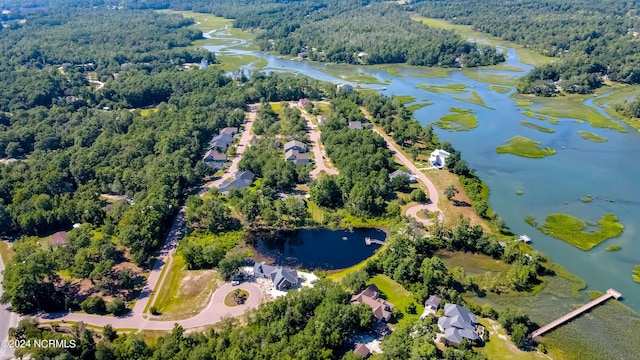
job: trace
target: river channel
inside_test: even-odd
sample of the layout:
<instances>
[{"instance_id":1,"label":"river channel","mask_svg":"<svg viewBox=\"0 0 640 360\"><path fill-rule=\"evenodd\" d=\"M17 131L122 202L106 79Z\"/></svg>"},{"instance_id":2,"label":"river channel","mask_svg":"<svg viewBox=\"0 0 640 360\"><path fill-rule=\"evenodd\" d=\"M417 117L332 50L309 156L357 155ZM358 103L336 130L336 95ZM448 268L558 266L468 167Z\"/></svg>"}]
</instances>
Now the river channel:
<instances>
[{"instance_id":1,"label":"river channel","mask_svg":"<svg viewBox=\"0 0 640 360\"><path fill-rule=\"evenodd\" d=\"M513 233L529 235L533 241L532 245L587 282L589 289L603 292L611 287L623 293L625 304L640 313L640 285L633 281L631 275L634 266L640 263L640 242L637 238L640 227L640 133L624 124L626 132L592 127L588 123L560 117L557 125L525 117L523 109L509 96L515 89L503 94L490 90L490 84L476 81L466 76L460 71L449 71L445 78L428 78L416 71L405 69L397 76L365 66L350 66L353 72L370 74L384 84L356 84L364 87L373 88L386 95L413 95L417 102L428 101L434 103L415 111L415 116L424 126L437 121L453 107L473 110L479 119L478 127L469 131L448 131L435 127L436 133L441 140L450 142L463 153L463 157L491 189L490 202L492 208L503 218ZM545 235L525 222L524 217L532 214L540 223L551 213L566 213L594 223L606 213L613 213L625 227L621 237L607 240L587 253L562 241ZM328 74L330 65L284 59L265 53L249 51L242 47L244 40L230 39L229 45L205 46L208 50L218 53L255 56L268 61L264 71L299 73L323 81L346 82ZM497 154L496 148L515 135L525 136L557 150L557 154L541 159L531 159L508 154ZM533 67L522 63L513 49L506 49L508 66L521 68L523 72L480 70L489 74L523 75ZM421 84L439 85L464 84L468 91L464 94L442 94L417 88ZM468 97L473 90L485 101L487 107L457 100L453 97ZM607 138L608 142L598 143L585 140L578 133L581 129ZM522 119L556 130L554 133L545 133L520 125ZM607 253L605 247L619 244L623 250ZM588 100L584 103L609 117L602 109ZM580 199L591 194L593 201L584 204ZM516 190L522 190L522 195L516 195Z\"/></svg>"}]
</instances>

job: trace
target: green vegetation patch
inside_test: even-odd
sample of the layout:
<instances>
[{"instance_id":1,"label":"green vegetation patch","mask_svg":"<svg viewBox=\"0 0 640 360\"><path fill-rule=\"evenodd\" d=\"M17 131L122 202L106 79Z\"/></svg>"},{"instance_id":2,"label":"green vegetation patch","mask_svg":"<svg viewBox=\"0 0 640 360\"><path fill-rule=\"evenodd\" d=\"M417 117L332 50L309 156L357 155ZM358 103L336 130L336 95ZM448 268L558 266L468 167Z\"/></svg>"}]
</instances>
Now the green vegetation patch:
<instances>
[{"instance_id":1,"label":"green vegetation patch","mask_svg":"<svg viewBox=\"0 0 640 360\"><path fill-rule=\"evenodd\" d=\"M452 97L456 100L457 100L478 105L483 106L490 109L494 109L492 107L488 106L479 94L475 91L473 91L468 98L456 97Z\"/></svg>"},{"instance_id":2,"label":"green vegetation patch","mask_svg":"<svg viewBox=\"0 0 640 360\"><path fill-rule=\"evenodd\" d=\"M455 108L450 109L451 114L444 115L438 122L435 122L436 125L443 129L447 130L462 131L466 131L474 128L478 126L478 121L477 117L473 114L473 110Z\"/></svg>"},{"instance_id":3,"label":"green vegetation patch","mask_svg":"<svg viewBox=\"0 0 640 360\"><path fill-rule=\"evenodd\" d=\"M463 69L462 73L467 77L473 80L480 82L497 85L506 86L516 86L518 81L518 75L511 75L491 73L481 69Z\"/></svg>"},{"instance_id":4,"label":"green vegetation patch","mask_svg":"<svg viewBox=\"0 0 640 360\"><path fill-rule=\"evenodd\" d=\"M362 72L358 72L358 70L355 66L349 65L337 65L319 66L315 64L311 64L314 68L325 73L348 82L352 82L368 84L386 84L379 80L373 75L368 73Z\"/></svg>"},{"instance_id":5,"label":"green vegetation patch","mask_svg":"<svg viewBox=\"0 0 640 360\"><path fill-rule=\"evenodd\" d=\"M588 203L592 202L592 197L591 195L587 195L586 197L580 199L580 201L584 203Z\"/></svg>"},{"instance_id":6,"label":"green vegetation patch","mask_svg":"<svg viewBox=\"0 0 640 360\"><path fill-rule=\"evenodd\" d=\"M398 283L384 274L380 274L371 278L370 282L376 285L382 294L383 298L396 306L394 307L403 313L402 321L413 321L417 319L424 309L424 305L419 302L416 302L413 294ZM416 314L409 314L406 310L412 302L416 307Z\"/></svg>"},{"instance_id":7,"label":"green vegetation patch","mask_svg":"<svg viewBox=\"0 0 640 360\"><path fill-rule=\"evenodd\" d=\"M521 120L520 123L522 125L529 128L543 132L548 133L553 133L556 131L555 130L538 125L525 120Z\"/></svg>"},{"instance_id":8,"label":"green vegetation patch","mask_svg":"<svg viewBox=\"0 0 640 360\"><path fill-rule=\"evenodd\" d=\"M568 118L588 121L592 127L599 128L608 128L617 130L621 132L626 131L620 122L610 119L603 115L594 108L586 105L583 103L588 97L584 95L571 95L551 97L532 97L514 93L509 96L517 101L526 100L530 102L532 106L523 106L523 109L527 111L558 118Z\"/></svg>"},{"instance_id":9,"label":"green vegetation patch","mask_svg":"<svg viewBox=\"0 0 640 360\"><path fill-rule=\"evenodd\" d=\"M237 289L228 293L225 298L224 301L225 306L232 307L234 307L243 304L249 297L249 292L245 290L241 289Z\"/></svg>"},{"instance_id":10,"label":"green vegetation patch","mask_svg":"<svg viewBox=\"0 0 640 360\"><path fill-rule=\"evenodd\" d=\"M442 94L448 93L457 94L461 94L466 92L467 85L463 84L453 84L441 85L421 84L416 87L430 92Z\"/></svg>"},{"instance_id":11,"label":"green vegetation patch","mask_svg":"<svg viewBox=\"0 0 640 360\"><path fill-rule=\"evenodd\" d=\"M516 195L523 195L523 190L519 189L515 191Z\"/></svg>"},{"instance_id":12,"label":"green vegetation patch","mask_svg":"<svg viewBox=\"0 0 640 360\"><path fill-rule=\"evenodd\" d=\"M578 131L579 135L580 134L583 139L595 142L606 142L608 139L604 137L599 136L596 134L591 132L583 131Z\"/></svg>"},{"instance_id":13,"label":"green vegetation patch","mask_svg":"<svg viewBox=\"0 0 640 360\"><path fill-rule=\"evenodd\" d=\"M546 219L545 223L538 228L541 232L566 242L582 250L588 251L605 240L619 236L623 232L624 227L613 214L606 214L601 218L597 224L589 224L578 218L565 214L551 214Z\"/></svg>"},{"instance_id":14,"label":"green vegetation patch","mask_svg":"<svg viewBox=\"0 0 640 360\"><path fill-rule=\"evenodd\" d=\"M617 251L621 249L621 246L619 245L612 245L614 246L610 246L606 248L606 251L611 252L613 251Z\"/></svg>"},{"instance_id":15,"label":"green vegetation patch","mask_svg":"<svg viewBox=\"0 0 640 360\"><path fill-rule=\"evenodd\" d=\"M536 119L541 120L548 121L552 124L558 124L559 122L560 121L556 118L547 116L541 114L537 114L531 111L525 111L524 110L523 115ZM529 103L523 102L520 104L531 104ZM520 106L528 106L526 105L517 105Z\"/></svg>"},{"instance_id":16,"label":"green vegetation patch","mask_svg":"<svg viewBox=\"0 0 640 360\"><path fill-rule=\"evenodd\" d=\"M410 103L417 101L415 96L405 95L392 95L392 99L395 100L399 101L402 105Z\"/></svg>"},{"instance_id":17,"label":"green vegetation patch","mask_svg":"<svg viewBox=\"0 0 640 360\"><path fill-rule=\"evenodd\" d=\"M638 283L640 283L640 265L636 265L633 271L632 276L634 281Z\"/></svg>"},{"instance_id":18,"label":"green vegetation patch","mask_svg":"<svg viewBox=\"0 0 640 360\"><path fill-rule=\"evenodd\" d=\"M493 85L492 85L488 88L492 91L494 91L503 94L508 92L512 90L513 89L507 86Z\"/></svg>"},{"instance_id":19,"label":"green vegetation patch","mask_svg":"<svg viewBox=\"0 0 640 360\"><path fill-rule=\"evenodd\" d=\"M541 143L521 136L515 136L507 141L507 145L497 146L496 151L500 154L507 154L505 153L531 158L541 158L555 154L556 150L552 148L548 147L543 148L538 145Z\"/></svg>"},{"instance_id":20,"label":"green vegetation patch","mask_svg":"<svg viewBox=\"0 0 640 360\"><path fill-rule=\"evenodd\" d=\"M537 227L538 225L536 220L534 216L532 215L529 215L525 216L525 222L531 226L533 227Z\"/></svg>"},{"instance_id":21,"label":"green vegetation patch","mask_svg":"<svg viewBox=\"0 0 640 360\"><path fill-rule=\"evenodd\" d=\"M413 112L423 107L428 106L433 104L433 102L429 101L422 101L424 102L420 102L405 106L406 109L412 112Z\"/></svg>"}]
</instances>

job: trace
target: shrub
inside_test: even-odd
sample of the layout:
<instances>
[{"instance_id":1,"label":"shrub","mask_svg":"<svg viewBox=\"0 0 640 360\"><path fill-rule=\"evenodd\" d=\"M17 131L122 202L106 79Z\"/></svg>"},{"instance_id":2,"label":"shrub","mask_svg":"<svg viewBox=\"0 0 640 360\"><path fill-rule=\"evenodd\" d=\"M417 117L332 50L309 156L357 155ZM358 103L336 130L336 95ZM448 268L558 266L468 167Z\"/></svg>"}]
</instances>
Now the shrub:
<instances>
[{"instance_id":1,"label":"shrub","mask_svg":"<svg viewBox=\"0 0 640 360\"><path fill-rule=\"evenodd\" d=\"M125 304L121 299L117 298L115 298L115 299L106 305L106 311L115 315L119 315L123 313L124 312L126 308Z\"/></svg>"},{"instance_id":2,"label":"shrub","mask_svg":"<svg viewBox=\"0 0 640 360\"><path fill-rule=\"evenodd\" d=\"M152 315L160 315L160 313L155 306L151 306L149 310Z\"/></svg>"},{"instance_id":3,"label":"shrub","mask_svg":"<svg viewBox=\"0 0 640 360\"><path fill-rule=\"evenodd\" d=\"M423 203L427 202L427 198L423 190L419 189L416 189L412 191L410 195L411 200L418 202Z\"/></svg>"},{"instance_id":4,"label":"shrub","mask_svg":"<svg viewBox=\"0 0 640 360\"><path fill-rule=\"evenodd\" d=\"M92 296L83 301L80 306L82 310L86 312L91 314L96 313L104 313L106 309L104 300L98 296Z\"/></svg>"}]
</instances>

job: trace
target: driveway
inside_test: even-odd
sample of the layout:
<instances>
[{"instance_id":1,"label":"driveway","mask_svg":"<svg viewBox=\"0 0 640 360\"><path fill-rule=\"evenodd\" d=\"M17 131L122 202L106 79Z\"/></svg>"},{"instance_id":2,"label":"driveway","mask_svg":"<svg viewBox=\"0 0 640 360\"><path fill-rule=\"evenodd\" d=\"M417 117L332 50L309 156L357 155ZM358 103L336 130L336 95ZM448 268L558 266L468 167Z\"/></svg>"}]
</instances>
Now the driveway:
<instances>
[{"instance_id":1,"label":"driveway","mask_svg":"<svg viewBox=\"0 0 640 360\"><path fill-rule=\"evenodd\" d=\"M310 178L316 179L321 172L324 172L330 175L337 175L338 171L334 168L329 165L327 159L324 157L320 147L320 133L317 127L313 125L311 117L303 110L305 109L300 108L301 114L306 120L307 124L307 130L308 130L316 165L315 169L310 172Z\"/></svg>"}]
</instances>

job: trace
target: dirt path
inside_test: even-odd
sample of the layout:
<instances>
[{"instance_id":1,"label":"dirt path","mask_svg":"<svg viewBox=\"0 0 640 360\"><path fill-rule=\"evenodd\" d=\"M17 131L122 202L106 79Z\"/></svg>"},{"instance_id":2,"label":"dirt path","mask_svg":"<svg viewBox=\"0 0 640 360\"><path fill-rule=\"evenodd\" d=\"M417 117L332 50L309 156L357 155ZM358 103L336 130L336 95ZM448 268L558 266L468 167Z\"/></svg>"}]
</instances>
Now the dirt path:
<instances>
[{"instance_id":1,"label":"dirt path","mask_svg":"<svg viewBox=\"0 0 640 360\"><path fill-rule=\"evenodd\" d=\"M316 179L320 173L324 172L330 175L337 175L338 171L330 165L329 166L328 161L324 156L320 147L320 133L317 126L314 125L310 116L303 109L298 106L300 110L302 116L306 119L307 125L307 130L308 130L316 165L315 169L310 172L310 176L312 179Z\"/></svg>"}]
</instances>

